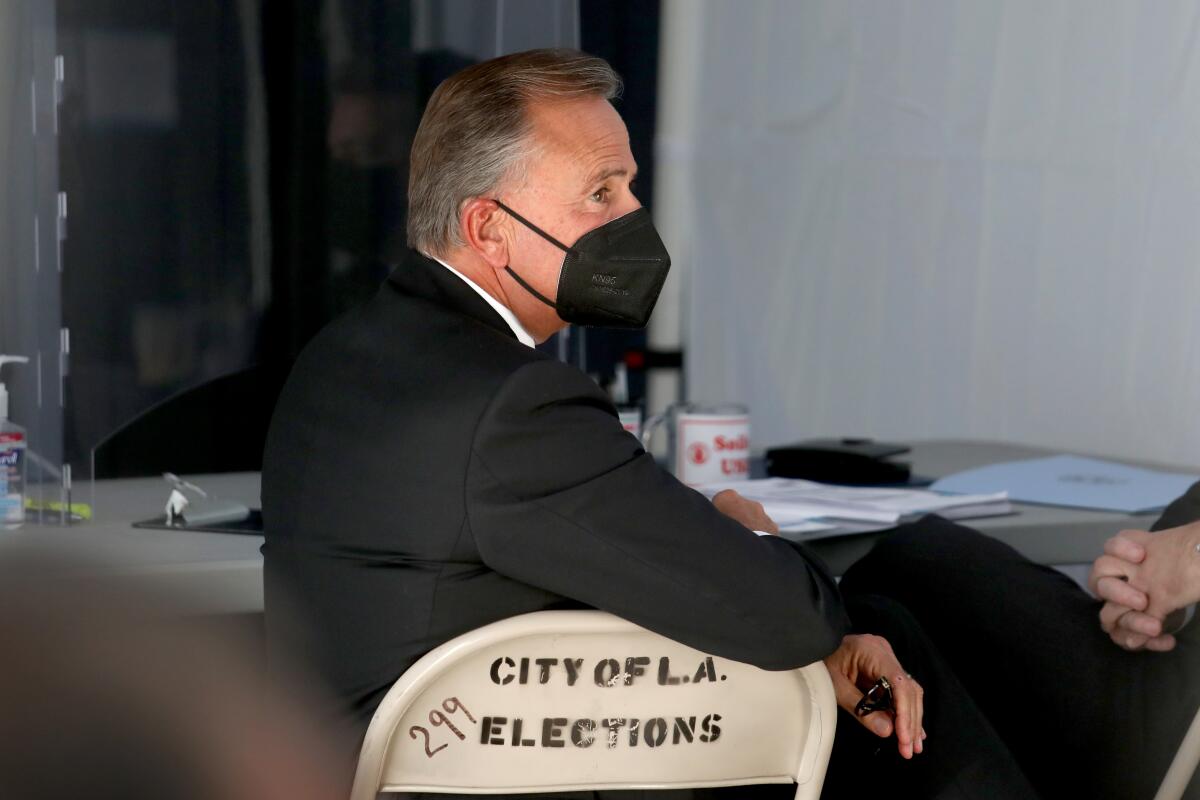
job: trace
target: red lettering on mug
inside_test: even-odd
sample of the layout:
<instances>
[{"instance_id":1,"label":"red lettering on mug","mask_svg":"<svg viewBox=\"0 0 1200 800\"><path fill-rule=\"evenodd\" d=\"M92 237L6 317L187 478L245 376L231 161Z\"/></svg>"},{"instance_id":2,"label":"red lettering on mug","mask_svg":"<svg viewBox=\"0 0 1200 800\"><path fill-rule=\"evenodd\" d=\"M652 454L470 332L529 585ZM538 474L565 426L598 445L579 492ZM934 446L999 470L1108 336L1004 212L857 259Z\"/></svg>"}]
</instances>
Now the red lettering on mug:
<instances>
[{"instance_id":1,"label":"red lettering on mug","mask_svg":"<svg viewBox=\"0 0 1200 800\"><path fill-rule=\"evenodd\" d=\"M729 438L719 435L715 437L714 442L715 449L719 451L726 450L745 450L749 448L749 442L747 434L742 434L735 438Z\"/></svg>"},{"instance_id":2,"label":"red lettering on mug","mask_svg":"<svg viewBox=\"0 0 1200 800\"><path fill-rule=\"evenodd\" d=\"M749 474L748 459L722 459L721 464L722 473L726 475L738 475Z\"/></svg>"}]
</instances>

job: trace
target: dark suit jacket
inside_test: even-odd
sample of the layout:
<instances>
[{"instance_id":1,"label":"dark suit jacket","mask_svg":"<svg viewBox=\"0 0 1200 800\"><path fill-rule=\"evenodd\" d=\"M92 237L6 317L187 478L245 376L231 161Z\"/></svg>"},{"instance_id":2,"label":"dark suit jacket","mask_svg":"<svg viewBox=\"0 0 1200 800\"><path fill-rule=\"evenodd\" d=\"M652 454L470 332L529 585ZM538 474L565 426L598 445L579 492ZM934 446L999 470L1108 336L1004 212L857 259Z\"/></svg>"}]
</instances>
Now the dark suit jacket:
<instances>
[{"instance_id":1,"label":"dark suit jacket","mask_svg":"<svg viewBox=\"0 0 1200 800\"><path fill-rule=\"evenodd\" d=\"M268 637L272 651L297 647L358 722L360 734L382 696L402 672L427 650L474 627L526 612L560 607L597 607L714 655L773 669L793 668L833 652L847 628L835 582L809 550L776 537L758 537L716 511L707 498L675 481L620 425L613 407L589 377L520 343L499 315L464 282L435 262L416 256L393 273L370 303L328 326L302 353L280 397L268 435L263 475L265 583Z\"/></svg>"},{"instance_id":2,"label":"dark suit jacket","mask_svg":"<svg viewBox=\"0 0 1200 800\"><path fill-rule=\"evenodd\" d=\"M1190 487L1187 492L1171 503L1151 528L1152 531L1159 531L1191 523L1200 520L1200 481Z\"/></svg>"}]
</instances>

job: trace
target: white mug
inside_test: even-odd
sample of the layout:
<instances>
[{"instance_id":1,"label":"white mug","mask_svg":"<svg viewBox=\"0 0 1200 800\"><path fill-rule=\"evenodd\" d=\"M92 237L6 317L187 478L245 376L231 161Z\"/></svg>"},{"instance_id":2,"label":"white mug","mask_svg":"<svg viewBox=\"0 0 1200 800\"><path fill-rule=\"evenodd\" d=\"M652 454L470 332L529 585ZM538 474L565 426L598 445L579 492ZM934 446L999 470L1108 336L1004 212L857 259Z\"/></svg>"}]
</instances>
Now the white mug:
<instances>
[{"instance_id":1,"label":"white mug","mask_svg":"<svg viewBox=\"0 0 1200 800\"><path fill-rule=\"evenodd\" d=\"M730 404L707 408L685 403L673 405L663 412L650 418L643 427L642 440L647 448L655 430L665 422L668 430L668 464L679 481L691 486L707 483L747 479L749 475L750 429L749 411L745 406Z\"/></svg>"}]
</instances>

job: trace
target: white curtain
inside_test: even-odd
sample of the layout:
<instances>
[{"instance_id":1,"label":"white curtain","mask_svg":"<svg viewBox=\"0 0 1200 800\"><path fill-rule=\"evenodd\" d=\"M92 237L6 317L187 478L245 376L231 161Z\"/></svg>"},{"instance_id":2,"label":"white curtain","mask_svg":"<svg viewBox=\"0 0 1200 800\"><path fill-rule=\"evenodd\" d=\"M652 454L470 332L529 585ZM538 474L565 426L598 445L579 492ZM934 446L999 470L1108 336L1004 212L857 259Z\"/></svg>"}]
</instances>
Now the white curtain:
<instances>
[{"instance_id":1,"label":"white curtain","mask_svg":"<svg viewBox=\"0 0 1200 800\"><path fill-rule=\"evenodd\" d=\"M1195 0L862 0L686 2L702 23L692 26L699 86L659 143L660 169L686 171L688 192L658 198L675 218L667 244L687 254L684 322L688 395L699 402L744 401L752 408L756 448L813 435L988 438L1180 464L1200 464L1200 3Z\"/></svg>"}]
</instances>

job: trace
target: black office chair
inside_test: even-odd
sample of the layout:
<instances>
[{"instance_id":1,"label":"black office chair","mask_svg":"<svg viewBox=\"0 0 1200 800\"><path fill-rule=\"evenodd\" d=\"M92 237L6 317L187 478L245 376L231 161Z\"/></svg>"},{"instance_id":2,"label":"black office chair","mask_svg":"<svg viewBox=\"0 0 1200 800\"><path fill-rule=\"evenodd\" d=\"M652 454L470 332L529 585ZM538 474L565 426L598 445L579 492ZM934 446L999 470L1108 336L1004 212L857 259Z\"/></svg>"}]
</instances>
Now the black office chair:
<instances>
[{"instance_id":1,"label":"black office chair","mask_svg":"<svg viewBox=\"0 0 1200 800\"><path fill-rule=\"evenodd\" d=\"M93 458L94 478L99 479L153 476L166 471L186 474L261 471L263 450L270 418L287 373L287 369L257 365L182 391L156 404L115 431L97 445Z\"/></svg>"}]
</instances>

